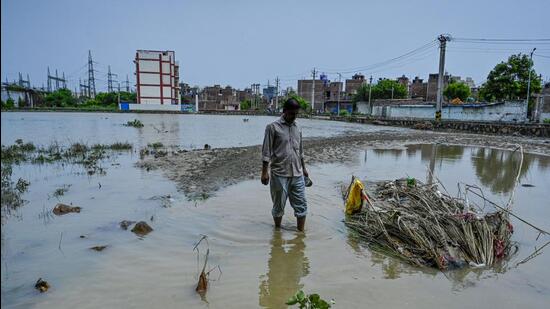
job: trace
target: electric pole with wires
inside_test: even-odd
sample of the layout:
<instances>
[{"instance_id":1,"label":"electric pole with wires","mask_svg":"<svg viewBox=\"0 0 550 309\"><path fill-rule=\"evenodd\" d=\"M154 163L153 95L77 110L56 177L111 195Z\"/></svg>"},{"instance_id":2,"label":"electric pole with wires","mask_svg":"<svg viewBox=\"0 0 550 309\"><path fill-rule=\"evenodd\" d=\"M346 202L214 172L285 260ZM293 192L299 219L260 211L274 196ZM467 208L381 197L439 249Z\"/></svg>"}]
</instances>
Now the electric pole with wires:
<instances>
[{"instance_id":1,"label":"electric pole with wires","mask_svg":"<svg viewBox=\"0 0 550 309\"><path fill-rule=\"evenodd\" d=\"M445 56L446 42L450 40L450 36L441 34L438 38L440 45L440 49L439 70L437 88L437 97L435 119L437 122L441 121L441 114L443 95L444 68L445 62Z\"/></svg>"},{"instance_id":2,"label":"electric pole with wires","mask_svg":"<svg viewBox=\"0 0 550 309\"><path fill-rule=\"evenodd\" d=\"M313 68L312 75L312 89L311 106L311 110L312 112L314 108L315 98L315 83L316 73L317 73L315 68Z\"/></svg>"}]
</instances>

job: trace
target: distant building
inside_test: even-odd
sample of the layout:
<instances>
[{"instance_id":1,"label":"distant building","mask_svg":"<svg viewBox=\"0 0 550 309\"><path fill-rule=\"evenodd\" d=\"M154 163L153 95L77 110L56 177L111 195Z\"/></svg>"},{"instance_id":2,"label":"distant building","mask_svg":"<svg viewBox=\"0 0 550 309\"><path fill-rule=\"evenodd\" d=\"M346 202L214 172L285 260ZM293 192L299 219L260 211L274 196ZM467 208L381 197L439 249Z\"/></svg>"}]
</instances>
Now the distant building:
<instances>
[{"instance_id":1,"label":"distant building","mask_svg":"<svg viewBox=\"0 0 550 309\"><path fill-rule=\"evenodd\" d=\"M396 79L398 83L402 84L407 90L408 92L409 88L409 78L404 75L400 76L402 77L399 77Z\"/></svg>"},{"instance_id":2,"label":"distant building","mask_svg":"<svg viewBox=\"0 0 550 309\"><path fill-rule=\"evenodd\" d=\"M180 104L179 76L179 65L175 58L175 51L137 50L134 62L136 66L136 81L137 103L142 104Z\"/></svg>"},{"instance_id":3,"label":"distant building","mask_svg":"<svg viewBox=\"0 0 550 309\"><path fill-rule=\"evenodd\" d=\"M426 99L428 101L436 101L437 99L437 90L439 73L434 73L433 74L429 74L428 83L427 82ZM444 75L443 84L443 90L447 87L451 79L455 81L460 81L460 77L459 76L455 76L451 77L450 75L446 74Z\"/></svg>"},{"instance_id":4,"label":"distant building","mask_svg":"<svg viewBox=\"0 0 550 309\"><path fill-rule=\"evenodd\" d=\"M269 102L271 102L277 95L277 87L276 87L272 85L268 85L267 87L263 88L263 92L262 93L264 98Z\"/></svg>"},{"instance_id":5,"label":"distant building","mask_svg":"<svg viewBox=\"0 0 550 309\"><path fill-rule=\"evenodd\" d=\"M423 82L423 79L420 79L417 75L411 83L409 89L409 96L413 99L417 98L421 98L426 99L427 83Z\"/></svg>"},{"instance_id":6,"label":"distant building","mask_svg":"<svg viewBox=\"0 0 550 309\"><path fill-rule=\"evenodd\" d=\"M346 79L345 86L345 93L349 96L351 96L357 93L357 91L361 86L363 84L366 82L363 74L356 74L354 75L353 75L352 79Z\"/></svg>"},{"instance_id":7,"label":"distant building","mask_svg":"<svg viewBox=\"0 0 550 309\"><path fill-rule=\"evenodd\" d=\"M463 82L467 85L468 85L470 89L471 89L476 87L475 83L471 77L466 77L466 78Z\"/></svg>"},{"instance_id":8,"label":"distant building","mask_svg":"<svg viewBox=\"0 0 550 309\"><path fill-rule=\"evenodd\" d=\"M325 81L319 79L314 81L310 79L305 80L298 80L298 90L297 94L302 97L306 100L311 104L312 98L312 89L314 84L315 94L315 100L313 108L314 110L318 110L320 111L324 109L325 95Z\"/></svg>"}]
</instances>

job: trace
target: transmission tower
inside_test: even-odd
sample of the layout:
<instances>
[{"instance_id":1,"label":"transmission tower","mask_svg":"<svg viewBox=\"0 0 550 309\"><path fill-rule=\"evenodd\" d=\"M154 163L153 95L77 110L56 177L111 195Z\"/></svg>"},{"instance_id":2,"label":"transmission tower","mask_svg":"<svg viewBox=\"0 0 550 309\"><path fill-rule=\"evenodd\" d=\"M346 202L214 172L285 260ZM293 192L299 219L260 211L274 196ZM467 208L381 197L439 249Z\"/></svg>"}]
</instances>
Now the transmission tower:
<instances>
[{"instance_id":1,"label":"transmission tower","mask_svg":"<svg viewBox=\"0 0 550 309\"><path fill-rule=\"evenodd\" d=\"M96 93L95 79L94 76L93 62L91 52L89 49L88 64L88 80L89 96L91 97L95 97Z\"/></svg>"},{"instance_id":2,"label":"transmission tower","mask_svg":"<svg viewBox=\"0 0 550 309\"><path fill-rule=\"evenodd\" d=\"M89 86L86 81L83 84L79 78L80 91L80 95L83 96L85 96L89 98L90 96L90 91Z\"/></svg>"},{"instance_id":3,"label":"transmission tower","mask_svg":"<svg viewBox=\"0 0 550 309\"><path fill-rule=\"evenodd\" d=\"M55 76L52 76L50 73L49 66L47 69L47 82L48 92L52 92L52 81L55 81L55 90L59 90L59 86L60 82L62 86L64 88L66 88L66 81L64 73L64 71L61 79L58 75L57 68L55 71Z\"/></svg>"},{"instance_id":4,"label":"transmission tower","mask_svg":"<svg viewBox=\"0 0 550 309\"><path fill-rule=\"evenodd\" d=\"M128 75L126 75L126 83L125 81L126 87L126 92L130 92L130 88L129 83Z\"/></svg>"},{"instance_id":5,"label":"transmission tower","mask_svg":"<svg viewBox=\"0 0 550 309\"><path fill-rule=\"evenodd\" d=\"M23 80L22 75L19 71L19 78L18 85L22 87L30 88L30 81L28 73L27 75L27 80Z\"/></svg>"},{"instance_id":6,"label":"transmission tower","mask_svg":"<svg viewBox=\"0 0 550 309\"><path fill-rule=\"evenodd\" d=\"M111 69L109 64L108 69L108 75L107 73L108 81L108 92L113 92L113 76L117 77L118 79L118 75L113 73L111 73Z\"/></svg>"}]
</instances>

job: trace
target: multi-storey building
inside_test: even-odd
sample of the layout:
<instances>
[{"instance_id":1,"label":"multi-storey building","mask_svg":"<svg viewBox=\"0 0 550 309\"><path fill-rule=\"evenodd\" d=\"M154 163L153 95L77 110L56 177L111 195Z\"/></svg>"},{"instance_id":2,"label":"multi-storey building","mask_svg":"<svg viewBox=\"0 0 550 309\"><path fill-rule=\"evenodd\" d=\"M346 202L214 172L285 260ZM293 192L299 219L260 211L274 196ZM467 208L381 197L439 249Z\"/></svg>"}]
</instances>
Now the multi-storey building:
<instances>
[{"instance_id":1,"label":"multi-storey building","mask_svg":"<svg viewBox=\"0 0 550 309\"><path fill-rule=\"evenodd\" d=\"M136 66L136 81L137 103L142 104L180 104L179 78L179 65L175 58L175 51L137 50L134 62Z\"/></svg>"}]
</instances>

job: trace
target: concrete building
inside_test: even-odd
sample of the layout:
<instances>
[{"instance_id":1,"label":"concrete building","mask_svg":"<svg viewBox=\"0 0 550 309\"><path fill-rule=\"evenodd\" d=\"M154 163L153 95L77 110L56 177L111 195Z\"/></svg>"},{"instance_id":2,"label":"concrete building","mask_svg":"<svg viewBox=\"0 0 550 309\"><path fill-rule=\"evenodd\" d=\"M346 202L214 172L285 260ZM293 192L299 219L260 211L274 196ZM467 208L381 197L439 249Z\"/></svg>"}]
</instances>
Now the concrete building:
<instances>
[{"instance_id":1,"label":"concrete building","mask_svg":"<svg viewBox=\"0 0 550 309\"><path fill-rule=\"evenodd\" d=\"M429 74L428 82L427 83L426 96L426 100L429 101L436 101L437 99L437 89L439 74L437 73L432 73L434 74ZM443 80L443 90L447 87L451 79L451 78L456 81L460 81L460 77L458 76L453 77L449 76L451 75L445 74ZM442 99L445 100L445 98Z\"/></svg>"},{"instance_id":2,"label":"concrete building","mask_svg":"<svg viewBox=\"0 0 550 309\"><path fill-rule=\"evenodd\" d=\"M312 88L314 84L315 90L315 100L313 110L318 110L320 111L324 109L325 95L325 81L318 79L313 82L310 78L306 80L298 80L298 90L297 94L302 97L306 100L311 104L312 98Z\"/></svg>"},{"instance_id":3,"label":"concrete building","mask_svg":"<svg viewBox=\"0 0 550 309\"><path fill-rule=\"evenodd\" d=\"M403 76L397 78L396 81L404 86L407 91L407 95L408 97L410 93L409 90L409 78L404 75L401 75Z\"/></svg>"},{"instance_id":4,"label":"concrete building","mask_svg":"<svg viewBox=\"0 0 550 309\"><path fill-rule=\"evenodd\" d=\"M140 50L137 49L134 62L136 66L136 80L137 104L180 104L179 75L179 65L175 58L175 51Z\"/></svg>"},{"instance_id":5,"label":"concrete building","mask_svg":"<svg viewBox=\"0 0 550 309\"><path fill-rule=\"evenodd\" d=\"M263 88L263 89L262 93L264 98L269 102L270 102L276 97L277 93L277 87L276 87L272 85L268 85L267 87Z\"/></svg>"},{"instance_id":6,"label":"concrete building","mask_svg":"<svg viewBox=\"0 0 550 309\"><path fill-rule=\"evenodd\" d=\"M353 95L357 93L357 91L362 84L366 83L364 75L360 74L357 74L353 75L352 79L346 79L345 84L345 93L349 96Z\"/></svg>"},{"instance_id":7,"label":"concrete building","mask_svg":"<svg viewBox=\"0 0 550 309\"><path fill-rule=\"evenodd\" d=\"M422 79L417 76L416 76L411 83L409 87L409 96L414 99L417 98L426 99L427 83L423 82L423 79Z\"/></svg>"}]
</instances>

